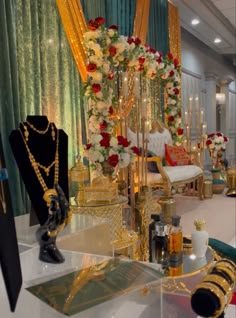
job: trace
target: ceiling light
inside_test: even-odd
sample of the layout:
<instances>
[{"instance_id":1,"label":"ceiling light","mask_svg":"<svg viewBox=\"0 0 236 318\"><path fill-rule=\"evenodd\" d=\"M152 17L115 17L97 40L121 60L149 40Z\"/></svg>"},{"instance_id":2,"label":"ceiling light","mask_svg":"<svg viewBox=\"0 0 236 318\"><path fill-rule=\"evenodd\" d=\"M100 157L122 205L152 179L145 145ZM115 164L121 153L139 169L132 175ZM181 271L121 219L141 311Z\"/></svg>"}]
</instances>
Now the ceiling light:
<instances>
[{"instance_id":1,"label":"ceiling light","mask_svg":"<svg viewBox=\"0 0 236 318\"><path fill-rule=\"evenodd\" d=\"M222 40L219 38L215 38L214 41L214 43L220 43Z\"/></svg>"},{"instance_id":2,"label":"ceiling light","mask_svg":"<svg viewBox=\"0 0 236 318\"><path fill-rule=\"evenodd\" d=\"M197 19L193 19L191 22L192 25L197 25L201 22Z\"/></svg>"}]
</instances>

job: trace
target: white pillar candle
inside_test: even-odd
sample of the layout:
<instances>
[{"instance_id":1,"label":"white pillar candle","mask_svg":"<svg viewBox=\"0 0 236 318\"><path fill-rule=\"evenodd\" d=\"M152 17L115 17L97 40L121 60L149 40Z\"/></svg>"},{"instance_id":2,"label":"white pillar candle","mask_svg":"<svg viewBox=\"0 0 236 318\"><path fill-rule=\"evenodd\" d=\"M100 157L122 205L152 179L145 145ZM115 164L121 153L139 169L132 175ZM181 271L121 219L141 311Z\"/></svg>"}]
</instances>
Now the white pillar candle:
<instances>
[{"instance_id":1,"label":"white pillar candle","mask_svg":"<svg viewBox=\"0 0 236 318\"><path fill-rule=\"evenodd\" d=\"M199 109L199 99L197 96L195 99L195 110L198 115Z\"/></svg>"},{"instance_id":2,"label":"white pillar candle","mask_svg":"<svg viewBox=\"0 0 236 318\"><path fill-rule=\"evenodd\" d=\"M185 111L184 116L184 122L186 126L188 123L188 113L189 112Z\"/></svg>"},{"instance_id":3,"label":"white pillar candle","mask_svg":"<svg viewBox=\"0 0 236 318\"><path fill-rule=\"evenodd\" d=\"M190 138L190 127L188 124L186 127L186 132L187 138Z\"/></svg>"},{"instance_id":4,"label":"white pillar candle","mask_svg":"<svg viewBox=\"0 0 236 318\"><path fill-rule=\"evenodd\" d=\"M135 72L134 77L134 86L133 91L135 98L139 99L140 97L140 74L139 72Z\"/></svg>"},{"instance_id":5,"label":"white pillar candle","mask_svg":"<svg viewBox=\"0 0 236 318\"><path fill-rule=\"evenodd\" d=\"M147 114L147 100L146 96L147 95L143 96L141 107L141 116L142 118L146 118Z\"/></svg>"},{"instance_id":6,"label":"white pillar candle","mask_svg":"<svg viewBox=\"0 0 236 318\"><path fill-rule=\"evenodd\" d=\"M193 98L191 96L189 99L188 109L191 114L192 111L192 102Z\"/></svg>"},{"instance_id":7,"label":"white pillar candle","mask_svg":"<svg viewBox=\"0 0 236 318\"><path fill-rule=\"evenodd\" d=\"M204 118L204 113L203 109L201 109L200 114L200 124L203 124Z\"/></svg>"},{"instance_id":8,"label":"white pillar candle","mask_svg":"<svg viewBox=\"0 0 236 318\"><path fill-rule=\"evenodd\" d=\"M128 97L128 76L127 72L122 72L122 93L121 91L122 96L127 97Z\"/></svg>"}]
</instances>

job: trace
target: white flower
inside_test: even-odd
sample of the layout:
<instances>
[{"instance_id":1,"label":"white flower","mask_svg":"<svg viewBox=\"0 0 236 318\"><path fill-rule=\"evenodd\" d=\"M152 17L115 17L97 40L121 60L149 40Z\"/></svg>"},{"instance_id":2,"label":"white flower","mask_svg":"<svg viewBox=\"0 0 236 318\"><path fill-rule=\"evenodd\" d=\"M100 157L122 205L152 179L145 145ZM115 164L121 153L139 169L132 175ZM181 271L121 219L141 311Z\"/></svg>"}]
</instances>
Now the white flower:
<instances>
[{"instance_id":1,"label":"white flower","mask_svg":"<svg viewBox=\"0 0 236 318\"><path fill-rule=\"evenodd\" d=\"M114 29L108 29L107 35L108 33L109 37L113 37L115 33Z\"/></svg>"},{"instance_id":2,"label":"white flower","mask_svg":"<svg viewBox=\"0 0 236 318\"><path fill-rule=\"evenodd\" d=\"M130 162L130 154L126 153L121 153L120 156L119 166L120 168L124 168L128 166Z\"/></svg>"},{"instance_id":3,"label":"white flower","mask_svg":"<svg viewBox=\"0 0 236 318\"><path fill-rule=\"evenodd\" d=\"M117 138L113 137L111 137L110 144L112 147L117 147L118 146L118 142Z\"/></svg>"},{"instance_id":4,"label":"white flower","mask_svg":"<svg viewBox=\"0 0 236 318\"><path fill-rule=\"evenodd\" d=\"M95 81L100 82L102 81L102 77L103 77L101 72L97 71L96 72L90 73L90 75Z\"/></svg>"},{"instance_id":5,"label":"white flower","mask_svg":"<svg viewBox=\"0 0 236 318\"><path fill-rule=\"evenodd\" d=\"M100 91L101 92L96 93L96 96L101 99L102 99L103 95L104 94Z\"/></svg>"}]
</instances>

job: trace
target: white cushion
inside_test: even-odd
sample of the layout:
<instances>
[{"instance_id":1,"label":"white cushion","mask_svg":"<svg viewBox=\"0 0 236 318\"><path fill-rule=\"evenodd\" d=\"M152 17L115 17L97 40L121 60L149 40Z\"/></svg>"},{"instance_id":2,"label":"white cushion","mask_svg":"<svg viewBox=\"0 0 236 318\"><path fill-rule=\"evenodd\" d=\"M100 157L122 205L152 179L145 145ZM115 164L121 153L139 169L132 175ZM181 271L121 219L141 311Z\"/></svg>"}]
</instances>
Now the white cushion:
<instances>
[{"instance_id":1,"label":"white cushion","mask_svg":"<svg viewBox=\"0 0 236 318\"><path fill-rule=\"evenodd\" d=\"M203 172L201 168L197 166L193 165L186 165L182 166L167 166L163 167L163 168L169 177L171 183L184 181L188 179L194 178L198 176ZM147 175L147 184L149 185L153 183L162 183L163 181L160 173L152 173L148 172Z\"/></svg>"},{"instance_id":2,"label":"white cushion","mask_svg":"<svg viewBox=\"0 0 236 318\"><path fill-rule=\"evenodd\" d=\"M149 136L148 140L149 140L147 148L158 156L162 157L163 158L165 154L165 144L172 144L172 138L170 133L168 129L164 128L163 132L161 133L157 132L153 133L150 133ZM132 146L137 146L137 139L138 137L139 139L139 147L142 147L142 134L139 133L137 138L137 136L137 134L132 131L128 128L127 133L127 137L131 142Z\"/></svg>"}]
</instances>

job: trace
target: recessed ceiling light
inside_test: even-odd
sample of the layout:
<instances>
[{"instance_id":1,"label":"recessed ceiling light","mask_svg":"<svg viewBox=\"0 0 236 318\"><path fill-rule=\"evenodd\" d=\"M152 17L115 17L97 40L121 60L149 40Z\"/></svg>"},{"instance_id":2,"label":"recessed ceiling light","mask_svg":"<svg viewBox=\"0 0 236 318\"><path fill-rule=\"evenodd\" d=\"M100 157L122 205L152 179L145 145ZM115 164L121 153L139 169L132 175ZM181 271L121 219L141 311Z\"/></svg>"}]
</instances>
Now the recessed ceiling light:
<instances>
[{"instance_id":1,"label":"recessed ceiling light","mask_svg":"<svg viewBox=\"0 0 236 318\"><path fill-rule=\"evenodd\" d=\"M197 19L193 19L191 22L192 25L197 25L201 22Z\"/></svg>"},{"instance_id":2,"label":"recessed ceiling light","mask_svg":"<svg viewBox=\"0 0 236 318\"><path fill-rule=\"evenodd\" d=\"M214 43L220 43L222 40L219 38L215 38L214 41Z\"/></svg>"}]
</instances>

